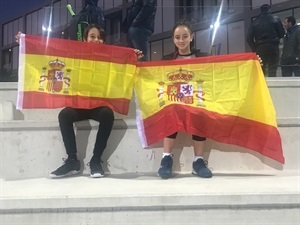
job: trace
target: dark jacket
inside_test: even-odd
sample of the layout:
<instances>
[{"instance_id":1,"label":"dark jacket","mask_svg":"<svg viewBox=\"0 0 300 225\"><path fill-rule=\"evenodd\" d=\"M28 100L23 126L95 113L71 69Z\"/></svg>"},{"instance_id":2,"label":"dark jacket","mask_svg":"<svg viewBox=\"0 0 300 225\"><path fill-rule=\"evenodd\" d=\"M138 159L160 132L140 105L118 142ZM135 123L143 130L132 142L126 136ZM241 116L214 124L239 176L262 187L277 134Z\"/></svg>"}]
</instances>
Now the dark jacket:
<instances>
[{"instance_id":1,"label":"dark jacket","mask_svg":"<svg viewBox=\"0 0 300 225\"><path fill-rule=\"evenodd\" d=\"M253 52L256 52L259 47L269 45L278 47L280 39L284 36L285 32L284 28L280 19L278 16L273 15L269 13L263 13L257 17L251 24L248 31L246 39L249 45Z\"/></svg>"},{"instance_id":2,"label":"dark jacket","mask_svg":"<svg viewBox=\"0 0 300 225\"><path fill-rule=\"evenodd\" d=\"M88 13L90 16L90 24L94 24L92 23L99 24L105 31L105 26L106 26L105 22L105 18L103 10L99 7L97 6L98 2L98 0L85 0L85 9L87 9Z\"/></svg>"},{"instance_id":3,"label":"dark jacket","mask_svg":"<svg viewBox=\"0 0 300 225\"><path fill-rule=\"evenodd\" d=\"M97 6L98 2L98 0L85 0L85 8L88 4L89 5Z\"/></svg>"},{"instance_id":4,"label":"dark jacket","mask_svg":"<svg viewBox=\"0 0 300 225\"><path fill-rule=\"evenodd\" d=\"M152 34L154 30L154 23L157 5L157 0L133 0L132 4L128 11L127 16L124 21L122 25L122 31L126 33L127 33L129 27L138 27L150 30L151 30Z\"/></svg>"},{"instance_id":5,"label":"dark jacket","mask_svg":"<svg viewBox=\"0 0 300 225\"><path fill-rule=\"evenodd\" d=\"M300 55L300 26L298 25L294 25L288 29L286 34L284 37L284 42L281 60L281 64L286 65L290 65L294 64L299 63ZM298 61L297 59L298 57Z\"/></svg>"},{"instance_id":6,"label":"dark jacket","mask_svg":"<svg viewBox=\"0 0 300 225\"><path fill-rule=\"evenodd\" d=\"M191 55L195 54L196 58L197 57L209 56L209 54L204 52L201 52L201 51L197 49L193 49L192 51L191 49ZM170 54L166 55L162 57L162 60L169 60L176 59L178 56L178 52L177 51Z\"/></svg>"}]
</instances>

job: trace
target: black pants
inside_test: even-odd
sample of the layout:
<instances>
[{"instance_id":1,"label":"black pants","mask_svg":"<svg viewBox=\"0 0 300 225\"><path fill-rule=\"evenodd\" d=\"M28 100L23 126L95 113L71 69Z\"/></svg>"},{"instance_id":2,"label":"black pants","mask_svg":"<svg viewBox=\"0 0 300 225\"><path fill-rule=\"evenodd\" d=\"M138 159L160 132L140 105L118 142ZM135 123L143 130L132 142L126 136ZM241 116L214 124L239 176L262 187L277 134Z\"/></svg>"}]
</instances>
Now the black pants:
<instances>
[{"instance_id":1,"label":"black pants","mask_svg":"<svg viewBox=\"0 0 300 225\"><path fill-rule=\"evenodd\" d=\"M207 139L205 137L195 136L197 135L192 135L192 139L196 141L204 141ZM176 137L178 133L177 131L176 133L174 133L171 135L167 136L167 138L174 139L176 139Z\"/></svg>"},{"instance_id":2,"label":"black pants","mask_svg":"<svg viewBox=\"0 0 300 225\"><path fill-rule=\"evenodd\" d=\"M266 77L276 77L277 67L278 69L279 57L279 47L276 45L259 45L261 46L257 47L256 53L259 55L262 60L263 65L262 68L263 72ZM267 71L268 69L268 73Z\"/></svg>"},{"instance_id":3,"label":"black pants","mask_svg":"<svg viewBox=\"0 0 300 225\"><path fill-rule=\"evenodd\" d=\"M300 75L300 64L296 65L298 64L294 65L283 65L281 66L282 70L282 77L292 77L293 75L299 77Z\"/></svg>"},{"instance_id":4,"label":"black pants","mask_svg":"<svg viewBox=\"0 0 300 225\"><path fill-rule=\"evenodd\" d=\"M101 157L107 144L107 141L110 135L112 128L114 120L114 116L113 112L110 108L106 107L100 107L92 109L78 109L67 107L60 112L58 116L60 129L67 154L72 156L76 155L77 151L75 136L73 125L74 122L90 119L100 122L99 126L94 147L93 153L95 157Z\"/></svg>"}]
</instances>

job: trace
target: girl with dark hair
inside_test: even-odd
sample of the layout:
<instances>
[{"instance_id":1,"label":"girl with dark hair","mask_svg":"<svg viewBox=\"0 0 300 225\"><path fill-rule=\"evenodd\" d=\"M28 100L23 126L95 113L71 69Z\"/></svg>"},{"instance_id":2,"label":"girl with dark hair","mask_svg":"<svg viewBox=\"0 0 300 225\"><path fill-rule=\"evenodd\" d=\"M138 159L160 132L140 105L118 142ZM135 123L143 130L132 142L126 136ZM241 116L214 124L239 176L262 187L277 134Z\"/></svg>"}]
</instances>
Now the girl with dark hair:
<instances>
[{"instance_id":1,"label":"girl with dark hair","mask_svg":"<svg viewBox=\"0 0 300 225\"><path fill-rule=\"evenodd\" d=\"M80 163L77 158L77 152L75 136L73 125L74 122L90 119L92 119L99 122L99 126L94 147L93 154L89 164L90 168L90 176L94 178L104 177L104 172L101 165L101 157L106 147L108 139L110 135L112 128L114 120L114 115L113 110L106 106L102 106L97 108L89 109L80 109L68 107L64 108L59 114L58 118L61 132L68 157L64 164L56 170L51 173L49 177L57 178L76 174L80 172ZM97 24L90 24L85 30L83 34L83 39L85 42L99 44L104 44L106 39L105 32L103 28ZM135 53L137 54L138 58L143 56L141 51L134 49Z\"/></svg>"},{"instance_id":2,"label":"girl with dark hair","mask_svg":"<svg viewBox=\"0 0 300 225\"><path fill-rule=\"evenodd\" d=\"M56 170L50 173L50 177L54 178L58 178L76 174L80 173L80 163L77 157L77 149L74 129L73 126L74 122L85 120L92 119L99 122L99 125L95 143L92 157L89 164L90 166L90 176L94 178L102 177L104 176L104 172L101 165L101 157L107 144L107 142L111 132L114 120L114 115L113 110L106 106L102 106L91 109L82 109L67 107L61 110L58 116L59 124L63 140L68 157L65 161L63 165ZM105 31L97 24L91 24L84 30L83 37L84 42L99 44L105 44Z\"/></svg>"},{"instance_id":3,"label":"girl with dark hair","mask_svg":"<svg viewBox=\"0 0 300 225\"><path fill-rule=\"evenodd\" d=\"M54 171L50 173L50 177L57 178L78 174L80 171L80 163L77 157L77 149L74 128L73 126L74 122L91 119L99 122L99 126L93 151L93 155L89 163L90 169L90 176L94 178L104 177L104 172L101 165L101 157L106 147L112 128L114 120L114 113L108 106L103 106L89 109L83 109L67 107L61 110L58 116L60 129L68 158L64 162L64 164ZM106 39L104 30L99 24L91 24L84 30L83 37L84 42L99 44L104 44ZM141 50L134 49L134 51L137 55L137 59L143 57ZM16 41L19 42L21 31L16 36Z\"/></svg>"}]
</instances>

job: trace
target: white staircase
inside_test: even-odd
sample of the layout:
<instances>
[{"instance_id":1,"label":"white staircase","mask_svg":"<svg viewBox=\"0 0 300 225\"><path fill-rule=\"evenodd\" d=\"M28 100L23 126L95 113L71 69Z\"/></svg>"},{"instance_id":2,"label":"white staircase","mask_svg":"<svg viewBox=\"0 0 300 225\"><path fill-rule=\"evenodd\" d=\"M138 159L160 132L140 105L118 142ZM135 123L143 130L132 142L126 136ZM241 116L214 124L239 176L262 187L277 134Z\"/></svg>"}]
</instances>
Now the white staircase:
<instances>
[{"instance_id":1,"label":"white staircase","mask_svg":"<svg viewBox=\"0 0 300 225\"><path fill-rule=\"evenodd\" d=\"M104 169L109 175L102 179L92 179L88 177L89 171L86 165L90 159L97 129L97 123L93 121L84 121L76 124L78 149L83 171L81 176L55 180L48 178L48 174L62 164L61 158L66 157L57 121L57 115L60 109L50 110L25 110L19 111L15 109L17 94L17 83L0 83L0 140L1 162L0 173L1 213L0 224L146 224L259 224L285 224L296 225L300 224L300 103L300 78L266 78L277 113L277 119L282 141L286 164L282 165L253 151L236 146L223 144L208 140L206 144L206 157L214 174L213 179L202 179L190 175L193 153L190 135L179 134L174 151L174 162L175 178L163 181L155 175L159 166L162 152L162 143L158 143L145 150L141 148L135 121L135 104L132 100L128 116L117 115L108 145L103 157Z\"/></svg>"}]
</instances>

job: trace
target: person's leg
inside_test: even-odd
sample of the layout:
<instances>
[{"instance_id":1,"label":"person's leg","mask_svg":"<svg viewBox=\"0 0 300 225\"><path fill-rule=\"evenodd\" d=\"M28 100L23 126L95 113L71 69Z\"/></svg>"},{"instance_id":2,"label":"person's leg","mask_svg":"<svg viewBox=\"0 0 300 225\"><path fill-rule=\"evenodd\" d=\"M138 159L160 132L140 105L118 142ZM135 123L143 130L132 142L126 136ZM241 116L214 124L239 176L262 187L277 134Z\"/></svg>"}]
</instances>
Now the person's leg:
<instances>
[{"instance_id":1,"label":"person's leg","mask_svg":"<svg viewBox=\"0 0 300 225\"><path fill-rule=\"evenodd\" d=\"M72 175L79 173L80 169L80 162L78 161L76 153L77 153L76 143L75 136L74 127L73 123L77 121L83 120L88 117L87 113L88 111L87 110L70 108L71 107L69 107L62 109L58 116L59 124L64 144L68 157L64 164L56 170L52 172L51 171L50 177L55 178L57 178Z\"/></svg>"},{"instance_id":2,"label":"person's leg","mask_svg":"<svg viewBox=\"0 0 300 225\"><path fill-rule=\"evenodd\" d=\"M172 177L172 165L173 167L172 151L177 134L177 132L173 134L165 138L164 137L163 145L164 151L163 149L163 154L160 167L158 171L158 176L159 176L163 179L167 179L171 177Z\"/></svg>"},{"instance_id":3,"label":"person's leg","mask_svg":"<svg viewBox=\"0 0 300 225\"><path fill-rule=\"evenodd\" d=\"M260 57L262 61L262 65L261 67L265 77L267 76L266 68L268 63L268 57L266 57L266 55L262 52L258 52L260 53L257 53Z\"/></svg>"},{"instance_id":4,"label":"person's leg","mask_svg":"<svg viewBox=\"0 0 300 225\"><path fill-rule=\"evenodd\" d=\"M99 125L95 143L93 153L94 156L99 158L100 159L107 145L107 142L112 130L113 125L114 121L114 114L112 110L108 107L100 107L92 110L91 116L91 120L92 119L99 122Z\"/></svg>"},{"instance_id":5,"label":"person's leg","mask_svg":"<svg viewBox=\"0 0 300 225\"><path fill-rule=\"evenodd\" d=\"M294 76L299 77L300 75L300 64L298 64L293 67Z\"/></svg>"},{"instance_id":6,"label":"person's leg","mask_svg":"<svg viewBox=\"0 0 300 225\"><path fill-rule=\"evenodd\" d=\"M101 158L104 151L107 145L107 143L109 136L110 136L114 121L114 114L112 110L108 107L101 107L93 109L92 110L91 115L91 119L92 119L99 122L99 125L95 143L93 152L93 156L90 161L91 177L97 178L98 177L102 177L104 176L104 172L101 165Z\"/></svg>"},{"instance_id":7,"label":"person's leg","mask_svg":"<svg viewBox=\"0 0 300 225\"><path fill-rule=\"evenodd\" d=\"M170 138L168 137L164 138L163 143L163 149L164 147L163 153L169 154L167 153L172 153L172 150L174 145L176 136L175 137L175 138ZM177 133L175 133L176 134L177 136Z\"/></svg>"},{"instance_id":8,"label":"person's leg","mask_svg":"<svg viewBox=\"0 0 300 225\"><path fill-rule=\"evenodd\" d=\"M193 140L194 152L195 157L203 157L204 149L204 139L203 141L199 141Z\"/></svg>"},{"instance_id":9,"label":"person's leg","mask_svg":"<svg viewBox=\"0 0 300 225\"><path fill-rule=\"evenodd\" d=\"M74 122L85 120L90 118L88 109L77 109L68 107L61 110L61 111L58 116L60 130L62 135L63 140L66 150L67 153L70 158L74 158L74 157L77 153L76 141L75 137L74 126Z\"/></svg>"},{"instance_id":10,"label":"person's leg","mask_svg":"<svg viewBox=\"0 0 300 225\"><path fill-rule=\"evenodd\" d=\"M277 75L277 71L279 60L279 50L277 50L274 54L270 54L268 57L268 76L271 77L276 77Z\"/></svg>"},{"instance_id":11,"label":"person's leg","mask_svg":"<svg viewBox=\"0 0 300 225\"><path fill-rule=\"evenodd\" d=\"M282 65L281 67L282 73L282 77L291 77L293 72L292 67L288 65Z\"/></svg>"},{"instance_id":12,"label":"person's leg","mask_svg":"<svg viewBox=\"0 0 300 225\"><path fill-rule=\"evenodd\" d=\"M135 48L130 36L131 36L129 32L129 30L126 37L127 45L127 47L131 48Z\"/></svg>"},{"instance_id":13,"label":"person's leg","mask_svg":"<svg viewBox=\"0 0 300 225\"><path fill-rule=\"evenodd\" d=\"M203 156L204 150L204 143L206 139L206 138L194 135L192 136L193 140L194 152L195 156L193 162L193 169L192 173L200 177L204 178L208 178L212 177L212 172L207 168L206 164L207 164L204 160Z\"/></svg>"},{"instance_id":14,"label":"person's leg","mask_svg":"<svg viewBox=\"0 0 300 225\"><path fill-rule=\"evenodd\" d=\"M142 51L144 55L144 57L139 60L141 61L147 61L148 57L148 51L149 37L150 37L152 33L150 30L142 28L136 27L130 27L128 33L128 35L132 44L134 47L134 48Z\"/></svg>"}]
</instances>

